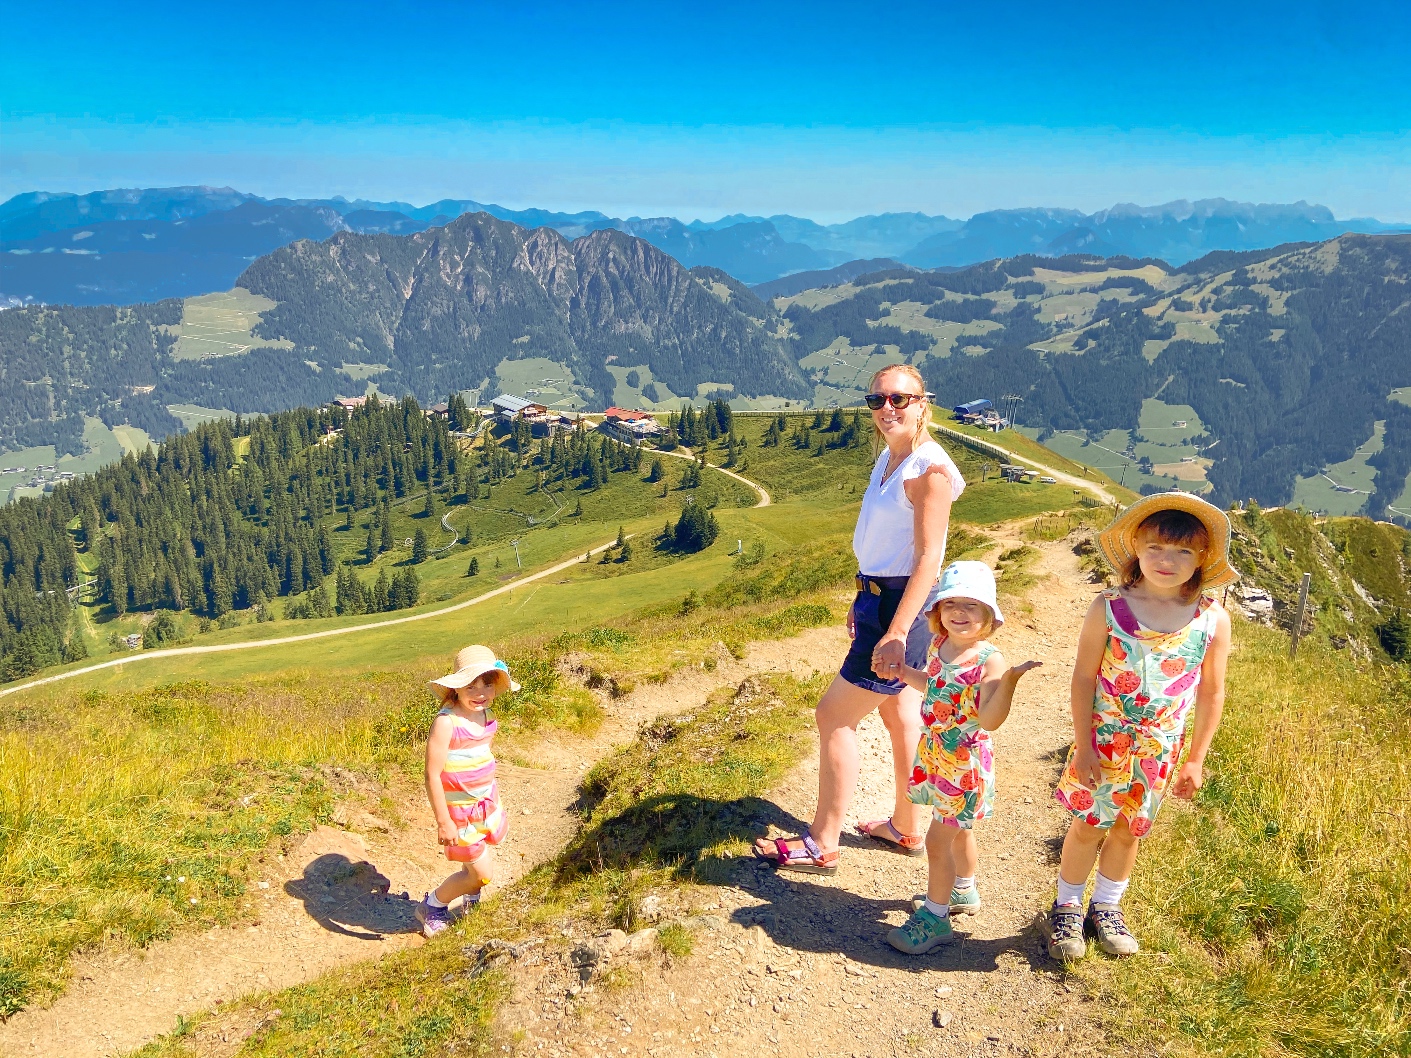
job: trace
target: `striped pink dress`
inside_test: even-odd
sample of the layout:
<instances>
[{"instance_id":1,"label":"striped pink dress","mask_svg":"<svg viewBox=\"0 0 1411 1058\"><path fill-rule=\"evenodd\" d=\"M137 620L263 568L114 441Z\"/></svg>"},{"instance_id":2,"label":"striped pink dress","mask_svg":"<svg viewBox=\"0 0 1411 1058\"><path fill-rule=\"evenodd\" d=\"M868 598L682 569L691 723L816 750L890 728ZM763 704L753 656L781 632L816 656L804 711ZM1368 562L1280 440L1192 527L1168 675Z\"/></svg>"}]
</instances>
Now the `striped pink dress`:
<instances>
[{"instance_id":1,"label":"striped pink dress","mask_svg":"<svg viewBox=\"0 0 1411 1058\"><path fill-rule=\"evenodd\" d=\"M441 774L441 783L450 816L457 828L457 842L445 847L447 859L467 863L477 860L489 846L499 844L507 832L507 815L498 801L498 790L495 778L496 762L491 750L491 741L497 729L497 720L491 719L483 726L462 718L447 707L439 715L450 717L454 726L446 759Z\"/></svg>"}]
</instances>

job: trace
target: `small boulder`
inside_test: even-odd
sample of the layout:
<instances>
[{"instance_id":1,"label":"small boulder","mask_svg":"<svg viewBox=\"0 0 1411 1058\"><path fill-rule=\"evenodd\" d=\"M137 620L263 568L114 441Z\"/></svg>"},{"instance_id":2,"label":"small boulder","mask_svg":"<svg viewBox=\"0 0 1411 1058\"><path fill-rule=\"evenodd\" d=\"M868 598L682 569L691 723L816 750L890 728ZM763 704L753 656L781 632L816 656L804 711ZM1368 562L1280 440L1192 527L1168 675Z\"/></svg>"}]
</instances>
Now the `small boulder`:
<instances>
[{"instance_id":1,"label":"small boulder","mask_svg":"<svg viewBox=\"0 0 1411 1058\"><path fill-rule=\"evenodd\" d=\"M937 1009L933 1012L932 1020L935 1027L943 1029L947 1027L953 1019L952 1011Z\"/></svg>"},{"instance_id":2,"label":"small boulder","mask_svg":"<svg viewBox=\"0 0 1411 1058\"><path fill-rule=\"evenodd\" d=\"M627 940L627 949L633 955L643 955L648 954L656 949L658 937L658 931L654 928L648 927L633 933Z\"/></svg>"},{"instance_id":3,"label":"small boulder","mask_svg":"<svg viewBox=\"0 0 1411 1058\"><path fill-rule=\"evenodd\" d=\"M619 954L628 946L629 938L627 933L623 930L614 928L598 935L596 939L606 950L609 956Z\"/></svg>"}]
</instances>

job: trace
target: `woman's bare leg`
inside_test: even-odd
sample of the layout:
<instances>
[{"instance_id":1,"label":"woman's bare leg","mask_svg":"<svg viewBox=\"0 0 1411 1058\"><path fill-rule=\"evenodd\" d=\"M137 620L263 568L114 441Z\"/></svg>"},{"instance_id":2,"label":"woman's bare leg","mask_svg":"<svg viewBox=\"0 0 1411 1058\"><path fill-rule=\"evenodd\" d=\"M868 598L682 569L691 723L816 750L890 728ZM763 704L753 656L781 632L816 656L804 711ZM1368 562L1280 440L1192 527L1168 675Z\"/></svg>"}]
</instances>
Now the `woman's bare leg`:
<instances>
[{"instance_id":1,"label":"woman's bare leg","mask_svg":"<svg viewBox=\"0 0 1411 1058\"><path fill-rule=\"evenodd\" d=\"M809 831L823 850L838 849L844 814L855 790L860 764L860 757L857 742L857 728L862 719L875 709L888 703L893 697L862 689L836 675L814 712L820 738L819 802ZM908 772L911 759L909 754L907 760Z\"/></svg>"},{"instance_id":2,"label":"woman's bare leg","mask_svg":"<svg viewBox=\"0 0 1411 1058\"><path fill-rule=\"evenodd\" d=\"M902 833L910 835L922 833L931 811L927 806L913 804L908 797L909 780L922 729L920 710L922 697L919 691L907 686L898 694L885 697L878 711L891 740L894 775L894 806L892 816L893 825Z\"/></svg>"}]
</instances>

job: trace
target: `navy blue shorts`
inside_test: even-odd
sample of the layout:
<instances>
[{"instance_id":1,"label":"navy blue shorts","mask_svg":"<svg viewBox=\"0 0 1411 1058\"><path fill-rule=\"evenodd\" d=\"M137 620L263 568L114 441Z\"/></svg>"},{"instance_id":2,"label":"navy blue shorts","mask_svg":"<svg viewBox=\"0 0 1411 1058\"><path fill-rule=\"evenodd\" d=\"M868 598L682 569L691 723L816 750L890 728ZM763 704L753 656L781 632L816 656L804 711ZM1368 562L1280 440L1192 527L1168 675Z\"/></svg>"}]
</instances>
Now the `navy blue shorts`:
<instances>
[{"instance_id":1,"label":"navy blue shorts","mask_svg":"<svg viewBox=\"0 0 1411 1058\"><path fill-rule=\"evenodd\" d=\"M865 690L894 696L906 686L901 680L880 679L872 669L872 653L896 614L904 589L883 589L881 596L864 591L858 593L852 607L855 637L838 673L848 682ZM905 657L907 664L916 668L924 668L932 634L924 610L915 620L907 635Z\"/></svg>"}]
</instances>

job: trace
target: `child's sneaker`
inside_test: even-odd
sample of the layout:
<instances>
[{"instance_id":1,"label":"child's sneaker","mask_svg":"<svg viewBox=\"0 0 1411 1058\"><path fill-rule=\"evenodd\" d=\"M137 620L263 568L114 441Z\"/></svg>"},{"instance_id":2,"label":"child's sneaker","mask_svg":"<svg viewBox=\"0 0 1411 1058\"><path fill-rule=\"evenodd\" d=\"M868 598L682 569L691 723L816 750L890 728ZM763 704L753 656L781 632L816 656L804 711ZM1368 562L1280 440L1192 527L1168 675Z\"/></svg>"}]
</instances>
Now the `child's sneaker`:
<instances>
[{"instance_id":1,"label":"child's sneaker","mask_svg":"<svg viewBox=\"0 0 1411 1058\"><path fill-rule=\"evenodd\" d=\"M1074 905L1060 905L1055 903L1041 920L1041 928L1046 938L1049 957L1061 961L1077 961L1086 955L1086 945L1084 937L1084 916L1081 908Z\"/></svg>"},{"instance_id":2,"label":"child's sneaker","mask_svg":"<svg viewBox=\"0 0 1411 1058\"><path fill-rule=\"evenodd\" d=\"M923 907L914 912L904 925L889 932L887 939L892 946L903 953L917 955L922 954L939 945L949 943L957 939L958 935L952 929L948 918L942 918Z\"/></svg>"},{"instance_id":3,"label":"child's sneaker","mask_svg":"<svg viewBox=\"0 0 1411 1058\"><path fill-rule=\"evenodd\" d=\"M1139 951L1139 944L1127 928L1123 914L1118 905L1093 903L1089 907L1085 923L1087 930L1093 934L1099 947L1108 954L1116 956L1132 955Z\"/></svg>"},{"instance_id":4,"label":"child's sneaker","mask_svg":"<svg viewBox=\"0 0 1411 1058\"><path fill-rule=\"evenodd\" d=\"M421 923L423 935L428 939L433 938L450 927L452 923L449 907L436 907L429 904L429 894L414 909L415 918Z\"/></svg>"},{"instance_id":5,"label":"child's sneaker","mask_svg":"<svg viewBox=\"0 0 1411 1058\"><path fill-rule=\"evenodd\" d=\"M982 902L978 890L978 886L972 884L965 889L952 889L949 900L950 913L953 915L958 914L975 915L982 909Z\"/></svg>"}]
</instances>

